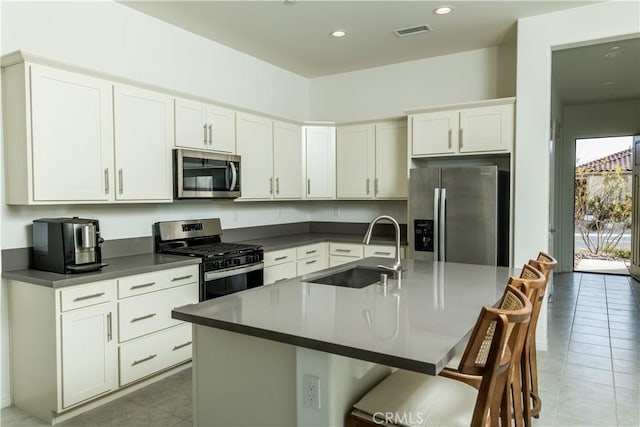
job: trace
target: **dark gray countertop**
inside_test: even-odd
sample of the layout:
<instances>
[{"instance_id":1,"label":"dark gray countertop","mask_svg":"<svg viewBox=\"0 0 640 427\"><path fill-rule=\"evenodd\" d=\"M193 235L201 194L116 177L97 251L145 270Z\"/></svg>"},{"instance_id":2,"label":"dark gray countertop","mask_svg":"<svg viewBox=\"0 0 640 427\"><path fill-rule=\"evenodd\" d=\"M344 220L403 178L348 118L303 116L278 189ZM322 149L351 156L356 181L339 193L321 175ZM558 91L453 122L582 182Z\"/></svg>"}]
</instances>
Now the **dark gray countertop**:
<instances>
[{"instance_id":1,"label":"dark gray countertop","mask_svg":"<svg viewBox=\"0 0 640 427\"><path fill-rule=\"evenodd\" d=\"M262 245L264 251L272 251L321 242L353 243L362 244L364 235L356 234L328 233L303 233L301 234L296 234L273 237L260 238L243 241L241 243ZM395 245L395 239L387 237L378 237L374 235L369 244L376 245ZM401 245L406 246L406 242L401 241Z\"/></svg>"},{"instance_id":2,"label":"dark gray countertop","mask_svg":"<svg viewBox=\"0 0 640 427\"><path fill-rule=\"evenodd\" d=\"M454 355L461 351L483 305L493 305L505 289L509 275L516 273L511 268L453 263L406 260L402 264L406 271L398 289L397 281L390 279L386 292L378 283L359 289L314 283L310 280L361 265L375 268L378 264L390 265L389 258L367 258L301 277L174 309L172 317L196 324L386 365L434 375L441 371Z\"/></svg>"},{"instance_id":3,"label":"dark gray countertop","mask_svg":"<svg viewBox=\"0 0 640 427\"><path fill-rule=\"evenodd\" d=\"M54 288L58 288L117 278L125 276L144 273L200 263L199 258L148 253L144 254L113 258L103 260L108 266L103 267L100 271L76 274L61 274L30 269L10 271L6 271L1 274L4 279L16 280Z\"/></svg>"}]
</instances>

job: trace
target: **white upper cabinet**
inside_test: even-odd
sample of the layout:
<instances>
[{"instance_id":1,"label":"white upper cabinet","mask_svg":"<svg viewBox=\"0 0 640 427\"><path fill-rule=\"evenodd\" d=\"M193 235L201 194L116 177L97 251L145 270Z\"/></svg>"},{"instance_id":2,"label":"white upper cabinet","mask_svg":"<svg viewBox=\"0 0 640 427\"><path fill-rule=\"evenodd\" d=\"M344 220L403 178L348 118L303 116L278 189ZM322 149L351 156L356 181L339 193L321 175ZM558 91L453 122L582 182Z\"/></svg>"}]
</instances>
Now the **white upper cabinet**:
<instances>
[{"instance_id":1,"label":"white upper cabinet","mask_svg":"<svg viewBox=\"0 0 640 427\"><path fill-rule=\"evenodd\" d=\"M172 98L167 95L122 85L114 85L114 127L116 182L116 199L129 201L146 200L171 201L173 196L171 152L174 138L173 123Z\"/></svg>"},{"instance_id":2,"label":"white upper cabinet","mask_svg":"<svg viewBox=\"0 0 640 427\"><path fill-rule=\"evenodd\" d=\"M514 135L514 98L505 98L462 105L444 107L440 110L432 108L424 112L413 113L409 115L412 133L411 140L412 157L444 156L478 154L508 153L512 151Z\"/></svg>"},{"instance_id":3,"label":"white upper cabinet","mask_svg":"<svg viewBox=\"0 0 640 427\"><path fill-rule=\"evenodd\" d=\"M5 110L12 110L11 102L15 101L28 106L21 124L11 121L9 113L5 125L25 126L26 129L8 130L5 142L8 146L7 164L9 168L8 181L20 179L19 175L27 173L24 191L9 189L8 203L73 201L100 202L111 200L113 193L113 130L111 84L107 81L48 67L34 65L26 69L27 91L22 96L30 96L30 100L19 99L18 87L6 83L4 89L9 102L5 103ZM19 166L12 161L21 154L27 156L18 161L24 165L31 156L32 162L19 173ZM5 76L5 83L12 78L17 70L12 70L11 75ZM28 139L30 130L30 144L15 133L20 133ZM20 183L8 182L11 187ZM20 174L11 174L14 170Z\"/></svg>"},{"instance_id":4,"label":"white upper cabinet","mask_svg":"<svg viewBox=\"0 0 640 427\"><path fill-rule=\"evenodd\" d=\"M231 153L235 153L235 112L225 108L186 99L175 98L175 145L179 147L191 148Z\"/></svg>"},{"instance_id":5,"label":"white upper cabinet","mask_svg":"<svg viewBox=\"0 0 640 427\"><path fill-rule=\"evenodd\" d=\"M344 199L401 199L407 197L407 157L406 153L407 139L406 134L407 130L405 122L386 122L373 124L344 126L337 129L337 197Z\"/></svg>"},{"instance_id":6,"label":"white upper cabinet","mask_svg":"<svg viewBox=\"0 0 640 427\"><path fill-rule=\"evenodd\" d=\"M510 151L513 144L514 134L514 111L513 104L502 105L482 107L465 109L460 112L460 140L459 152L464 153L504 151Z\"/></svg>"},{"instance_id":7,"label":"white upper cabinet","mask_svg":"<svg viewBox=\"0 0 640 427\"><path fill-rule=\"evenodd\" d=\"M275 189L275 185L273 177L273 121L259 116L238 113L236 120L236 146L237 152L241 157L241 191L243 199L272 199Z\"/></svg>"},{"instance_id":8,"label":"white upper cabinet","mask_svg":"<svg viewBox=\"0 0 640 427\"><path fill-rule=\"evenodd\" d=\"M274 192L273 197L277 199L301 199L303 194L302 151L302 130L301 126L277 121L273 125L273 162Z\"/></svg>"},{"instance_id":9,"label":"white upper cabinet","mask_svg":"<svg viewBox=\"0 0 640 427\"><path fill-rule=\"evenodd\" d=\"M336 195L336 146L335 127L329 126L304 126L304 133L305 182L305 199L335 199Z\"/></svg>"},{"instance_id":10,"label":"white upper cabinet","mask_svg":"<svg viewBox=\"0 0 640 427\"><path fill-rule=\"evenodd\" d=\"M374 197L375 161L375 127L372 123L368 125L358 125L339 127L337 131L336 146L336 163L337 197L350 199L359 198L365 198L369 199Z\"/></svg>"},{"instance_id":11,"label":"white upper cabinet","mask_svg":"<svg viewBox=\"0 0 640 427\"><path fill-rule=\"evenodd\" d=\"M389 122L376 124L375 135L376 148L375 153L376 159L375 163L376 169L374 188L376 198L386 199L403 198L408 197L408 169L407 146L407 127L406 122Z\"/></svg>"},{"instance_id":12,"label":"white upper cabinet","mask_svg":"<svg viewBox=\"0 0 640 427\"><path fill-rule=\"evenodd\" d=\"M123 202L172 202L172 175L171 148L173 144L173 117L172 100L163 94L119 84L68 70L29 62L17 62L3 68L3 83L5 138L5 166L7 175L6 204L77 204Z\"/></svg>"},{"instance_id":13,"label":"white upper cabinet","mask_svg":"<svg viewBox=\"0 0 640 427\"><path fill-rule=\"evenodd\" d=\"M412 151L413 155L453 154L457 152L458 144L459 120L459 111L444 111L440 112L418 114L413 117L413 138Z\"/></svg>"}]
</instances>

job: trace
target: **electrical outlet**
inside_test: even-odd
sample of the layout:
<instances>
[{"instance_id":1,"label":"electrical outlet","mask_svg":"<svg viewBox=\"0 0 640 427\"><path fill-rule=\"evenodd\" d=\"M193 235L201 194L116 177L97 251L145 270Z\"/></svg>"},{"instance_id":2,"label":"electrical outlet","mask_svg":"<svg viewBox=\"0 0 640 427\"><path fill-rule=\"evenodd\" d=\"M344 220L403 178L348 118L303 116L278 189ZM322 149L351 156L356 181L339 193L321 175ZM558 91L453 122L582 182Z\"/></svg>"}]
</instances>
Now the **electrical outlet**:
<instances>
[{"instance_id":1,"label":"electrical outlet","mask_svg":"<svg viewBox=\"0 0 640 427\"><path fill-rule=\"evenodd\" d=\"M321 406L320 401L320 379L317 377L308 375L304 375L303 380L303 385L302 389L303 395L303 405L313 409L320 409Z\"/></svg>"}]
</instances>

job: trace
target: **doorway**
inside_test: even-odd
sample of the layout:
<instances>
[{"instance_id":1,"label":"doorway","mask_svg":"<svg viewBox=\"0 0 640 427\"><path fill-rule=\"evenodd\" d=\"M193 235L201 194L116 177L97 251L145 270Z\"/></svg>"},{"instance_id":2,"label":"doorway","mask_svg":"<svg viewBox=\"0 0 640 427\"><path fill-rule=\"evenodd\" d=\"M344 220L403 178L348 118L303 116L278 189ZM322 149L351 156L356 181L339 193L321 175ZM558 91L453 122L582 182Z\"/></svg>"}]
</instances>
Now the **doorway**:
<instances>
[{"instance_id":1,"label":"doorway","mask_svg":"<svg viewBox=\"0 0 640 427\"><path fill-rule=\"evenodd\" d=\"M631 254L632 202L632 179L633 169L632 136L614 137L584 138L575 140L574 207L574 271L596 273L628 275Z\"/></svg>"}]
</instances>

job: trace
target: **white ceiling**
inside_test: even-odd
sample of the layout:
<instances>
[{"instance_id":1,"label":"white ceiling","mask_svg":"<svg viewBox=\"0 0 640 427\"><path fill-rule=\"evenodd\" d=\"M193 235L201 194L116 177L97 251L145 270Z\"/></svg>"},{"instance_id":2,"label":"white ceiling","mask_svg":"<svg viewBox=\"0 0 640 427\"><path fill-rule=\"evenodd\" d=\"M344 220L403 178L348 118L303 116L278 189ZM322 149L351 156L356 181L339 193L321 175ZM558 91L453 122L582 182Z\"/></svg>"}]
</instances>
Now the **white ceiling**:
<instances>
[{"instance_id":1,"label":"white ceiling","mask_svg":"<svg viewBox=\"0 0 640 427\"><path fill-rule=\"evenodd\" d=\"M548 0L488 1L311 1L306 0L288 1L122 1L121 3L172 24L301 75L311 78L447 54L500 45L515 38L515 22L520 18L581 6L595 1L561 1ZM428 24L434 31L400 38L394 34L393 30ZM445 16L437 16L431 11L444 3L454 7L453 13ZM333 38L328 34L337 28L347 31L347 36L340 39Z\"/></svg>"},{"instance_id":2,"label":"white ceiling","mask_svg":"<svg viewBox=\"0 0 640 427\"><path fill-rule=\"evenodd\" d=\"M568 105L636 98L640 98L640 38L603 43L557 51L552 54L552 68L553 84L558 94L564 103Z\"/></svg>"}]
</instances>

